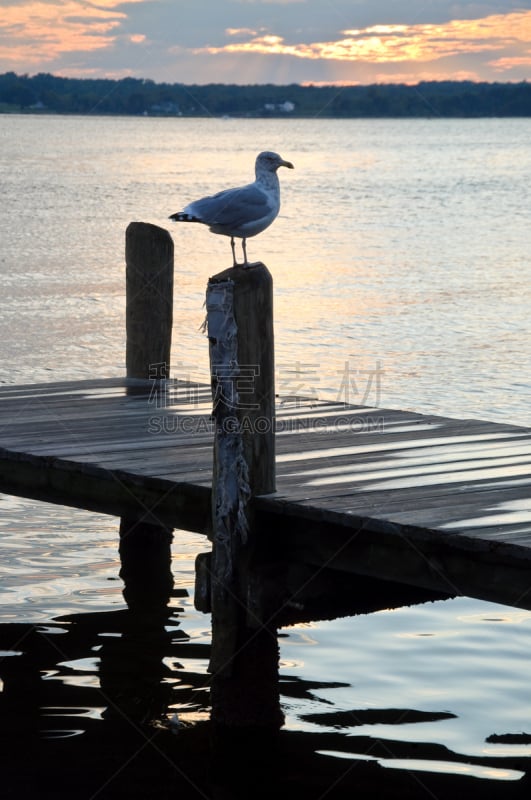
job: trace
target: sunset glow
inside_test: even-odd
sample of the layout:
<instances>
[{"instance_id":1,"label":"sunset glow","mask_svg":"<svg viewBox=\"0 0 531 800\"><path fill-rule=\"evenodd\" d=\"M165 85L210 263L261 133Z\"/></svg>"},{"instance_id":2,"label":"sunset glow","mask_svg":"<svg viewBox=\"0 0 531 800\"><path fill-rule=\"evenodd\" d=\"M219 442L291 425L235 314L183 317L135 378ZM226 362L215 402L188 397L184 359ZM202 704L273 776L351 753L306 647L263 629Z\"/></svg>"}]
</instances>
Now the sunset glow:
<instances>
[{"instance_id":1,"label":"sunset glow","mask_svg":"<svg viewBox=\"0 0 531 800\"><path fill-rule=\"evenodd\" d=\"M3 8L0 24L0 58L15 62L24 61L31 65L42 60L47 61L52 59L59 53L81 50L93 50L107 47L112 39L111 33L125 16L123 13L111 10L116 3L103 2L97 7L73 0L60 6L41 2L33 2L25 5Z\"/></svg>"},{"instance_id":2,"label":"sunset glow","mask_svg":"<svg viewBox=\"0 0 531 800\"><path fill-rule=\"evenodd\" d=\"M355 61L367 61L372 63L433 60L466 53L494 52L509 45L522 46L531 56L531 12L518 12L513 14L492 16L479 20L467 20L451 21L443 25L422 24L414 25L379 25L363 29L343 30L344 37L336 41L290 44L280 35L270 35L255 36L248 41L230 43L220 47L199 48L195 52L207 52L211 54L236 53L283 54L305 59L317 59Z\"/></svg>"},{"instance_id":3,"label":"sunset glow","mask_svg":"<svg viewBox=\"0 0 531 800\"><path fill-rule=\"evenodd\" d=\"M369 0L359 0L345 13L345 4L330 0L330 14L323 15L322 5L315 0L274 0L250 2L231 0L202 0L201 7L178 5L171 0L101 0L97 4L84 0L4 0L0 22L0 70L27 72L49 71L65 75L108 77L127 74L156 79L204 83L221 80L228 82L281 82L354 84L372 82L413 82L420 80L458 80L465 75L470 80L527 80L531 66L531 11L517 8L472 19L478 5L464 3L459 6L463 15L470 6L470 18L434 22L426 18L431 8L423 8L414 24L398 21L395 3L388 2L393 21L368 23L372 7ZM449 16L457 8L448 0L440 0L439 13L446 2Z\"/></svg>"}]
</instances>

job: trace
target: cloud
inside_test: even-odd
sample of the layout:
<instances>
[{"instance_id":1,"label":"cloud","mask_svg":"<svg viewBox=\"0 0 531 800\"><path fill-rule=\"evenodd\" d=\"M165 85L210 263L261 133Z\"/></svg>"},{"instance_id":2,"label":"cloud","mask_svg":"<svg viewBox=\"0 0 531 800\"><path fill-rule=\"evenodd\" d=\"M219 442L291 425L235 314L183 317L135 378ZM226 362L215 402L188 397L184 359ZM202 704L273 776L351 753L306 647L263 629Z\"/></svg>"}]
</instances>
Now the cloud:
<instances>
[{"instance_id":1,"label":"cloud","mask_svg":"<svg viewBox=\"0 0 531 800\"><path fill-rule=\"evenodd\" d=\"M39 0L32 0L19 4L3 7L0 22L0 59L5 62L23 62L29 67L36 64L42 65L53 60L63 53L74 53L106 49L115 41L115 33L127 15L118 8L123 4L118 0L99 0L97 5L79 0L67 0L61 4ZM132 3L144 0L127 0Z\"/></svg>"},{"instance_id":2,"label":"cloud","mask_svg":"<svg viewBox=\"0 0 531 800\"><path fill-rule=\"evenodd\" d=\"M348 29L343 31L343 37L333 41L289 44L281 35L269 34L255 36L247 41L230 43L220 47L197 48L194 52L215 55L222 53L253 53L265 55L284 55L313 60L317 59L377 63L432 61L453 56L486 52L490 53L512 47L530 48L531 38L531 12L523 11L505 15L497 15L475 20L455 20L440 24L412 24L375 25L361 29Z\"/></svg>"},{"instance_id":3,"label":"cloud","mask_svg":"<svg viewBox=\"0 0 531 800\"><path fill-rule=\"evenodd\" d=\"M340 83L396 82L428 79L521 80L529 76L531 52L531 21L530 0L519 0L518 9L506 0L489 0L457 3L452 0L410 0L405 4L392 0L177 0L1 0L0 25L0 71L7 69L24 72L51 71L61 75L115 77L129 75L171 82L205 83L216 81L243 83L335 82Z\"/></svg>"},{"instance_id":4,"label":"cloud","mask_svg":"<svg viewBox=\"0 0 531 800\"><path fill-rule=\"evenodd\" d=\"M489 61L488 64L495 69L500 71L504 71L518 67L531 67L531 49L529 55L509 57L500 58L495 60Z\"/></svg>"},{"instance_id":5,"label":"cloud","mask_svg":"<svg viewBox=\"0 0 531 800\"><path fill-rule=\"evenodd\" d=\"M244 36L248 35L253 36L257 36L258 31L248 28L226 28L224 33L228 36Z\"/></svg>"}]
</instances>

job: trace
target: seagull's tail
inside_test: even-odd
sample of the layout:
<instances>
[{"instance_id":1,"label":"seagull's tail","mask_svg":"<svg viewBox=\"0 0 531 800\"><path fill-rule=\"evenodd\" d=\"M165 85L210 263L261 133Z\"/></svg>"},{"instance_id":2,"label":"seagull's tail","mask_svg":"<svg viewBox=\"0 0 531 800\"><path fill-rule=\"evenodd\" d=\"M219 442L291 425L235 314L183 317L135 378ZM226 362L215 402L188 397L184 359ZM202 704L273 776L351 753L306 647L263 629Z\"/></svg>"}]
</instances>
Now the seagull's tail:
<instances>
[{"instance_id":1,"label":"seagull's tail","mask_svg":"<svg viewBox=\"0 0 531 800\"><path fill-rule=\"evenodd\" d=\"M184 212L177 212L177 213L170 215L169 219L176 221L183 222L196 222L200 223L204 221L198 218L198 217L188 213Z\"/></svg>"}]
</instances>

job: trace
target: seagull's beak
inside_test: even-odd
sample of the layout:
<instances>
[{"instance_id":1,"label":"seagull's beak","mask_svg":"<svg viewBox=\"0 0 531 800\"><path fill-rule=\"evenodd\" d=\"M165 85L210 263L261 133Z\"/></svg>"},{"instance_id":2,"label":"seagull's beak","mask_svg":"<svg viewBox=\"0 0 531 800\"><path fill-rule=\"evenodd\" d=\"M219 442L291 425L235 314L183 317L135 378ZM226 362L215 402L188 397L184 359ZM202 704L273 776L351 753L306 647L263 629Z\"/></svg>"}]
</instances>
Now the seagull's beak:
<instances>
[{"instance_id":1,"label":"seagull's beak","mask_svg":"<svg viewBox=\"0 0 531 800\"><path fill-rule=\"evenodd\" d=\"M285 160L281 160L279 166L283 166L288 168L290 169L294 169L294 165L290 162Z\"/></svg>"}]
</instances>

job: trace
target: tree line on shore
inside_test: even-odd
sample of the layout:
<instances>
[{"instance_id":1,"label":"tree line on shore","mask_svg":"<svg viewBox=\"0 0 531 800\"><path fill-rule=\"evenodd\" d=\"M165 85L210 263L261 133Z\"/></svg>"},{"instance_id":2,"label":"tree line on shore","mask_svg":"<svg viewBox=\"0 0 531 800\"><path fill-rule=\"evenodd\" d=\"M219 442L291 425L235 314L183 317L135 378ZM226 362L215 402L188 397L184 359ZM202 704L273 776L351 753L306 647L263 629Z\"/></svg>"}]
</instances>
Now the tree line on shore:
<instances>
[{"instance_id":1,"label":"tree line on shore","mask_svg":"<svg viewBox=\"0 0 531 800\"><path fill-rule=\"evenodd\" d=\"M422 82L416 85L384 84L345 86L320 86L292 84L284 86L270 84L244 85L220 84L194 85L159 83L149 80L128 77L119 80L66 78L43 73L32 76L9 73L0 74L0 112L145 115L151 116L318 117L346 118L367 117L524 117L531 116L531 82L495 83L464 81L444 81Z\"/></svg>"}]
</instances>

